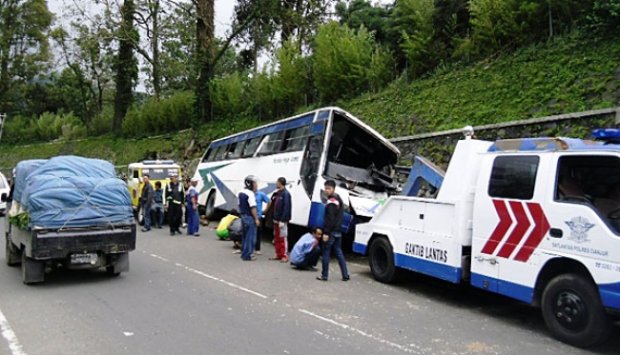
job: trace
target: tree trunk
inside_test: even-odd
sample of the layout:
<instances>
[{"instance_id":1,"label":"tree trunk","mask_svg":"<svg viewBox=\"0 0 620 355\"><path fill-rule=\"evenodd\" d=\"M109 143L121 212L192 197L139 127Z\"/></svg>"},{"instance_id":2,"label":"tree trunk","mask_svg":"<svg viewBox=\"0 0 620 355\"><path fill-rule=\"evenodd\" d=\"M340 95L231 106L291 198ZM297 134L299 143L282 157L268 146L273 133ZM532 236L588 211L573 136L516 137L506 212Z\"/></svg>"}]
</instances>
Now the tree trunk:
<instances>
[{"instance_id":1,"label":"tree trunk","mask_svg":"<svg viewBox=\"0 0 620 355\"><path fill-rule=\"evenodd\" d=\"M122 21L119 36L119 48L116 66L116 92L114 106L113 130L116 134L121 133L123 120L133 100L133 87L138 75L137 66L137 62L133 53L133 46L138 40L138 35L133 25L133 16L136 10L134 0L125 0L121 9Z\"/></svg>"},{"instance_id":2,"label":"tree trunk","mask_svg":"<svg viewBox=\"0 0 620 355\"><path fill-rule=\"evenodd\" d=\"M214 72L214 51L215 47L214 34L214 0L196 0L197 17L196 36L197 41L198 79L196 89L196 105L197 117L204 121L208 121L212 119L212 103L209 90L209 84Z\"/></svg>"},{"instance_id":3,"label":"tree trunk","mask_svg":"<svg viewBox=\"0 0 620 355\"><path fill-rule=\"evenodd\" d=\"M152 65L153 87L155 98L159 100L161 92L161 71L159 59L159 17L160 5L159 0L154 0L153 5L153 10L152 14L153 18L152 31Z\"/></svg>"}]
</instances>

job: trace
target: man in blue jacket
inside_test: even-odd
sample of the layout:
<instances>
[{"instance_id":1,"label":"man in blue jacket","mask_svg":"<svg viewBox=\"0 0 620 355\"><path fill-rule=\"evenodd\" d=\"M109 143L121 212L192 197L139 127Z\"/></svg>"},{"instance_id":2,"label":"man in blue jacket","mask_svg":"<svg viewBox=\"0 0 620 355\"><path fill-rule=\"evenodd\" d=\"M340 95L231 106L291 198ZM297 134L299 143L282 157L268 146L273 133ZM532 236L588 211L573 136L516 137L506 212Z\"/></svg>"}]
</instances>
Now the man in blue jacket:
<instances>
[{"instance_id":1,"label":"man in blue jacket","mask_svg":"<svg viewBox=\"0 0 620 355\"><path fill-rule=\"evenodd\" d=\"M288 262L288 245L287 241L288 233L288 224L291 218L291 211L292 207L291 202L291 196L289 192L286 188L286 179L282 177L277 178L276 186L277 190L272 197L272 205L274 209L273 215L274 235L275 257L269 259L272 260L279 260L282 262Z\"/></svg>"},{"instance_id":2,"label":"man in blue jacket","mask_svg":"<svg viewBox=\"0 0 620 355\"><path fill-rule=\"evenodd\" d=\"M290 254L290 264L299 269L305 269L316 270L315 268L320 254L319 241L322 236L322 230L317 227L313 227L310 232L303 235L294 246Z\"/></svg>"}]
</instances>

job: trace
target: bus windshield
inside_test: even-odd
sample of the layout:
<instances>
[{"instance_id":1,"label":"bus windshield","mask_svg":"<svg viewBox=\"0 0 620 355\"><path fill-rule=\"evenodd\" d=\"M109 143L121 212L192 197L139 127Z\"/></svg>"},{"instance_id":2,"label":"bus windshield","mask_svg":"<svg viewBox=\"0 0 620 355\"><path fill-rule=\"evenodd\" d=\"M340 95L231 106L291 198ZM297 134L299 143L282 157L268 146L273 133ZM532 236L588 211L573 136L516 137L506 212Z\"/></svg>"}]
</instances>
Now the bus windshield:
<instances>
[{"instance_id":1,"label":"bus windshield","mask_svg":"<svg viewBox=\"0 0 620 355\"><path fill-rule=\"evenodd\" d=\"M334 112L331 134L327 156L327 163L325 171L326 176L355 185L362 185L375 191L391 191L398 188L392 178L393 174L393 168L398 159L398 154L392 150L383 142L339 113Z\"/></svg>"}]
</instances>

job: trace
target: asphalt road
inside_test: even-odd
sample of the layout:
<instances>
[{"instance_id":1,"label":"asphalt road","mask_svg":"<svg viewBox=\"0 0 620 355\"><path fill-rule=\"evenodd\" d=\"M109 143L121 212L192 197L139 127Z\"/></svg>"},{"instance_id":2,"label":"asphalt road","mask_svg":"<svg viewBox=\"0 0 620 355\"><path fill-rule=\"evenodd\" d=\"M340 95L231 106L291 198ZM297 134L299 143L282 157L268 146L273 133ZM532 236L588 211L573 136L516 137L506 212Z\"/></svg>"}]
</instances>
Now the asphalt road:
<instances>
[{"instance_id":1,"label":"asphalt road","mask_svg":"<svg viewBox=\"0 0 620 355\"><path fill-rule=\"evenodd\" d=\"M166 229L139 234L137 248L130 256L131 270L116 278L107 277L104 271L78 271L54 270L47 274L45 283L33 286L22 285L19 267L0 266L0 354L226 354L383 354L400 353L423 354L620 354L620 327L615 326L613 339L599 348L586 351L567 346L550 338L538 311L518 302L463 286L455 286L429 278L411 275L399 285L386 285L374 281L364 258L349 255L350 282L341 282L337 263L332 262L329 282L316 281L317 272L292 270L289 265L267 260L274 250L267 239L263 239L263 253L256 261L244 262L233 251L231 243L217 240L211 228L201 227L201 237L169 236ZM4 236L4 221L0 221L0 235Z\"/></svg>"}]
</instances>

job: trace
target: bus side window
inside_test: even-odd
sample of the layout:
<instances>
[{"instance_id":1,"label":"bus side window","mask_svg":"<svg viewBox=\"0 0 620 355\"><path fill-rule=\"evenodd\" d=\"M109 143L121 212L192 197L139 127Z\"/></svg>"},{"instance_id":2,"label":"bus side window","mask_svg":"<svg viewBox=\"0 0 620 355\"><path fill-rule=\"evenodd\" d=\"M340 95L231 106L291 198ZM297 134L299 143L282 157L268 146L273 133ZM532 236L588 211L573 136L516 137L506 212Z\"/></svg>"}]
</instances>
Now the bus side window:
<instances>
[{"instance_id":1,"label":"bus side window","mask_svg":"<svg viewBox=\"0 0 620 355\"><path fill-rule=\"evenodd\" d=\"M248 140L244 147L242 151L242 156L244 157L248 157L253 156L256 151L256 150L262 139L262 135L257 137L251 138L252 139Z\"/></svg>"},{"instance_id":2,"label":"bus side window","mask_svg":"<svg viewBox=\"0 0 620 355\"><path fill-rule=\"evenodd\" d=\"M318 174L319 164L323 149L323 142L324 138L323 135L317 135L311 137L308 141L308 145L302 163L300 174L302 179L302 183L307 194L311 199Z\"/></svg>"},{"instance_id":3,"label":"bus side window","mask_svg":"<svg viewBox=\"0 0 620 355\"><path fill-rule=\"evenodd\" d=\"M233 143L233 146L228 154L227 159L236 159L241 157L243 149L246 143L246 141L239 141L241 142Z\"/></svg>"},{"instance_id":4,"label":"bus side window","mask_svg":"<svg viewBox=\"0 0 620 355\"><path fill-rule=\"evenodd\" d=\"M285 131L280 131L278 132L272 133L266 136L262 144L259 149L258 155L267 155L279 152L283 142L285 134Z\"/></svg>"},{"instance_id":5,"label":"bus side window","mask_svg":"<svg viewBox=\"0 0 620 355\"><path fill-rule=\"evenodd\" d=\"M296 151L300 151L304 148L307 141L308 136L309 132L309 126L305 126L301 127L295 128L286 132L286 136L284 144L282 149L287 152Z\"/></svg>"},{"instance_id":6,"label":"bus side window","mask_svg":"<svg viewBox=\"0 0 620 355\"><path fill-rule=\"evenodd\" d=\"M214 157L214 160L217 161L225 159L226 154L228 149L228 146L220 146Z\"/></svg>"},{"instance_id":7,"label":"bus side window","mask_svg":"<svg viewBox=\"0 0 620 355\"><path fill-rule=\"evenodd\" d=\"M216 149L209 147L202 161L203 162L211 161L213 157L214 153Z\"/></svg>"}]
</instances>

